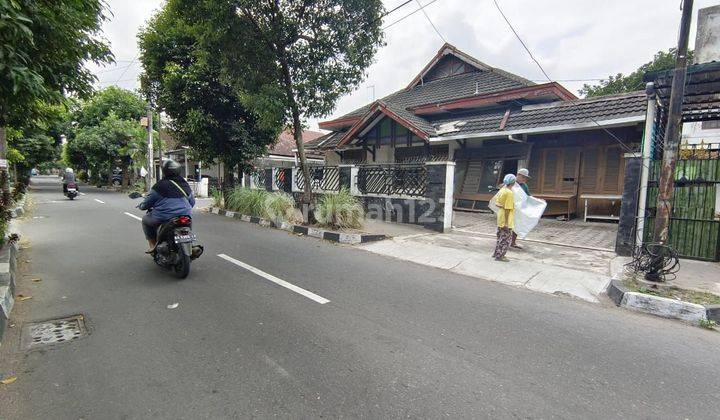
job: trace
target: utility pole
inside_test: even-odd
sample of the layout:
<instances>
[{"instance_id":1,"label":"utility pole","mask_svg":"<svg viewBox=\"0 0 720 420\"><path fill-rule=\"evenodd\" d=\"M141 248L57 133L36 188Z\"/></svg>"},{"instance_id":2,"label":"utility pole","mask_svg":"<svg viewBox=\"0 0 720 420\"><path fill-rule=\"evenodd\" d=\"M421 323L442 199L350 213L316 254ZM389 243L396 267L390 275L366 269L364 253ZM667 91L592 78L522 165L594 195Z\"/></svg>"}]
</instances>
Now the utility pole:
<instances>
[{"instance_id":1,"label":"utility pole","mask_svg":"<svg viewBox=\"0 0 720 420\"><path fill-rule=\"evenodd\" d=\"M148 135L147 159L148 167L146 178L146 188L148 192L154 184L155 176L154 158L153 143L153 124L152 109L149 105L147 113L147 119L148 123L147 127Z\"/></svg>"},{"instance_id":2,"label":"utility pole","mask_svg":"<svg viewBox=\"0 0 720 420\"><path fill-rule=\"evenodd\" d=\"M658 188L657 207L654 225L653 239L656 244L667 245L669 237L669 224L672 211L672 202L674 191L674 178L676 162L678 154L682 127L682 109L686 76L688 44L693 4L693 0L683 0L682 13L675 68L672 81L667 124L665 134L663 157ZM646 280L658 282L662 281L663 255L658 252L653 262L652 267L645 275Z\"/></svg>"},{"instance_id":3,"label":"utility pole","mask_svg":"<svg viewBox=\"0 0 720 420\"><path fill-rule=\"evenodd\" d=\"M676 65L673 76L665 137L664 149L659 184L659 191L657 199L657 209L654 227L654 243L667 244L668 240L669 222L672 209L672 201L674 190L674 176L677 157L679 153L679 148L682 126L682 106L686 76L688 43L693 5L693 0L683 0L683 6L677 52Z\"/></svg>"}]
</instances>

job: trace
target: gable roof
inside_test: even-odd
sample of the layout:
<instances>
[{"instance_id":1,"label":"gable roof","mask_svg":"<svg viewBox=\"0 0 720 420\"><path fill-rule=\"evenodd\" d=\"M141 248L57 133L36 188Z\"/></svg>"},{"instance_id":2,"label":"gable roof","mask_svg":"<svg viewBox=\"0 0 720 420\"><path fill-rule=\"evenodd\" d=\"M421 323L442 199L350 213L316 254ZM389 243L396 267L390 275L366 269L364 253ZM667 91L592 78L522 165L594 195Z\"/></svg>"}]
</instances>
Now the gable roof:
<instances>
[{"instance_id":1,"label":"gable roof","mask_svg":"<svg viewBox=\"0 0 720 420\"><path fill-rule=\"evenodd\" d=\"M644 120L647 104L646 95L641 91L625 94L585 99L580 99L556 82L536 84L517 75L491 67L471 57L446 43L407 87L331 121L320 123L321 128L334 130L320 140L307 145L309 149L330 149L341 148L358 135L362 135L384 117L391 118L407 128L420 138L429 141L481 137L502 137L511 134L533 133L596 128L600 126L632 125ZM472 70L428 80L422 80L441 60L450 55L472 66Z\"/></svg>"},{"instance_id":2,"label":"gable roof","mask_svg":"<svg viewBox=\"0 0 720 420\"><path fill-rule=\"evenodd\" d=\"M534 83L517 75L489 66L471 57L449 44L445 44L436 55L413 80L417 80L425 74L433 69L439 60L447 54L451 54L478 69L479 71L463 73L430 81L420 84L413 82L407 87L379 99L400 115L407 119L413 119L413 113L406 109L427 104L456 100L461 98L535 85ZM373 102L333 120L321 122L319 125L321 129L336 130L350 127L365 115L375 103Z\"/></svg>"},{"instance_id":3,"label":"gable roof","mask_svg":"<svg viewBox=\"0 0 720 420\"><path fill-rule=\"evenodd\" d=\"M533 82L522 77L506 71L492 67L461 51L451 44L446 42L438 51L433 58L407 86L405 90L409 90L421 83L424 76L431 72L444 57L451 55L480 71L493 71L501 74L505 77L516 80L518 82L525 85L533 85Z\"/></svg>"}]
</instances>

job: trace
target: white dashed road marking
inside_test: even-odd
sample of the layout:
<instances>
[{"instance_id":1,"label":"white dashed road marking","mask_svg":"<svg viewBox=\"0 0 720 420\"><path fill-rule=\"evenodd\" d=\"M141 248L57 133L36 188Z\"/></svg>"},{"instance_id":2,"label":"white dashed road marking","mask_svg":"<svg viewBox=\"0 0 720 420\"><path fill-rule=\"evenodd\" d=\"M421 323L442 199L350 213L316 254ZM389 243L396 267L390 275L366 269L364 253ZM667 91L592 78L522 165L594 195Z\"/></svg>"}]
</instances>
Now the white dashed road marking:
<instances>
[{"instance_id":1,"label":"white dashed road marking","mask_svg":"<svg viewBox=\"0 0 720 420\"><path fill-rule=\"evenodd\" d=\"M128 212L124 212L124 214L128 216L137 220L142 221L142 218L138 216Z\"/></svg>"},{"instance_id":2,"label":"white dashed road marking","mask_svg":"<svg viewBox=\"0 0 720 420\"><path fill-rule=\"evenodd\" d=\"M225 254L220 254L217 256L266 279L276 284L286 288L306 297L318 303L323 304L330 302L330 300L299 287L265 272L259 269L231 257Z\"/></svg>"},{"instance_id":3,"label":"white dashed road marking","mask_svg":"<svg viewBox=\"0 0 720 420\"><path fill-rule=\"evenodd\" d=\"M93 200L99 203L104 204L105 204L105 202L101 200L97 199L95 199Z\"/></svg>"}]
</instances>

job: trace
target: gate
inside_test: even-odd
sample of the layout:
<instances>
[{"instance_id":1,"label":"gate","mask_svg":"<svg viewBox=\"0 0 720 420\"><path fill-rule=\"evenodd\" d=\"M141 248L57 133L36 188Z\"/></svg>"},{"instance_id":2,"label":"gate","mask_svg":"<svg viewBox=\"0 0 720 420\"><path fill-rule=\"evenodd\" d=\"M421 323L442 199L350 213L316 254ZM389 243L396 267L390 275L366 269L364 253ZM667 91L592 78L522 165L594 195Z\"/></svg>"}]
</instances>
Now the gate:
<instances>
[{"instance_id":1,"label":"gate","mask_svg":"<svg viewBox=\"0 0 720 420\"><path fill-rule=\"evenodd\" d=\"M720 188L720 144L699 144L697 145L683 145L676 165L673 197L669 229L669 243L682 257L720 262L720 220L718 216L718 188ZM661 162L656 160L652 162L647 200L648 206L644 236L645 241L652 242L654 220L656 212L658 190L657 186Z\"/></svg>"}]
</instances>

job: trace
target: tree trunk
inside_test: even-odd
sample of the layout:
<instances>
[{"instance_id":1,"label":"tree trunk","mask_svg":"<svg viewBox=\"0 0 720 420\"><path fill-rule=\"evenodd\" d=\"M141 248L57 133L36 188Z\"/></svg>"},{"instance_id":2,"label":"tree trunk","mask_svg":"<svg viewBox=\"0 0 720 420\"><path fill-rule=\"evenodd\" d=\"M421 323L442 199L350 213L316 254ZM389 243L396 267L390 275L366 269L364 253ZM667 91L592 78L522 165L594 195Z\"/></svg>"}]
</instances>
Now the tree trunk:
<instances>
[{"instance_id":1,"label":"tree trunk","mask_svg":"<svg viewBox=\"0 0 720 420\"><path fill-rule=\"evenodd\" d=\"M0 176L0 182L2 182L2 185L0 185L0 190L2 194L0 205L2 205L2 211L6 210L10 204L10 198L9 175L7 166L0 168L3 173L3 176ZM7 144L6 127L4 123L0 123L0 159L6 159L6 155L8 146Z\"/></svg>"},{"instance_id":2,"label":"tree trunk","mask_svg":"<svg viewBox=\"0 0 720 420\"><path fill-rule=\"evenodd\" d=\"M304 179L303 197L301 201L303 205L307 205L308 223L315 223L314 213L312 207L313 198L312 193L310 175L302 138L302 124L300 118L299 108L293 93L293 84L287 61L283 54L280 54L280 62L282 67L284 82L287 98L291 108L293 122L293 135L298 153L301 172Z\"/></svg>"},{"instance_id":3,"label":"tree trunk","mask_svg":"<svg viewBox=\"0 0 720 420\"><path fill-rule=\"evenodd\" d=\"M221 188L224 193L227 194L235 187L235 183L234 170L235 166L234 162L222 161L223 165L223 180Z\"/></svg>"},{"instance_id":4,"label":"tree trunk","mask_svg":"<svg viewBox=\"0 0 720 420\"><path fill-rule=\"evenodd\" d=\"M128 160L124 158L122 161L122 182L121 184L122 188L129 188L130 186L130 164Z\"/></svg>"},{"instance_id":5,"label":"tree trunk","mask_svg":"<svg viewBox=\"0 0 720 420\"><path fill-rule=\"evenodd\" d=\"M115 164L116 163L111 161L109 164L108 171L108 176L107 185L108 187L112 187L113 185L113 171Z\"/></svg>"}]
</instances>

